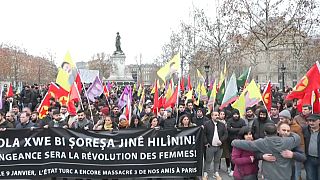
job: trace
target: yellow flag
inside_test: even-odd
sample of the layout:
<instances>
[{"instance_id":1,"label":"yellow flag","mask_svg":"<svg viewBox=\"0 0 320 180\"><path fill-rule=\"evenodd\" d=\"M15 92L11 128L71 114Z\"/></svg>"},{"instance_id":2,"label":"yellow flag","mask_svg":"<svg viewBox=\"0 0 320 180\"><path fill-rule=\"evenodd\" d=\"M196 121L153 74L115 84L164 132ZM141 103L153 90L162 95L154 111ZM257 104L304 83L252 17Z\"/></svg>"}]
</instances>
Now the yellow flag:
<instances>
[{"instance_id":1,"label":"yellow flag","mask_svg":"<svg viewBox=\"0 0 320 180\"><path fill-rule=\"evenodd\" d=\"M180 53L179 53L176 55L168 62L161 68L157 71L157 74L164 82L169 80L173 78L173 77L178 75L180 68Z\"/></svg>"},{"instance_id":2,"label":"yellow flag","mask_svg":"<svg viewBox=\"0 0 320 180\"><path fill-rule=\"evenodd\" d=\"M142 92L138 106L139 112L142 112L143 106L143 105L145 102L145 89L143 88Z\"/></svg>"},{"instance_id":3,"label":"yellow flag","mask_svg":"<svg viewBox=\"0 0 320 180\"><path fill-rule=\"evenodd\" d=\"M151 89L151 94L154 94L155 92L156 83L157 83L157 87L161 86L159 84L159 80L156 80L154 84L152 91Z\"/></svg>"},{"instance_id":4,"label":"yellow flag","mask_svg":"<svg viewBox=\"0 0 320 180\"><path fill-rule=\"evenodd\" d=\"M58 84L64 89L69 92L72 84L73 84L77 75L77 70L75 65L71 58L70 54L68 51L65 56L64 60L62 64L59 68L57 77L56 82Z\"/></svg>"},{"instance_id":5,"label":"yellow flag","mask_svg":"<svg viewBox=\"0 0 320 180\"><path fill-rule=\"evenodd\" d=\"M185 96L186 96L185 104L189 99L190 101L192 98L193 93L193 89L192 89L190 90L189 90Z\"/></svg>"},{"instance_id":6,"label":"yellow flag","mask_svg":"<svg viewBox=\"0 0 320 180\"><path fill-rule=\"evenodd\" d=\"M139 97L140 97L142 90L142 86L143 85L139 84L137 95Z\"/></svg>"},{"instance_id":7,"label":"yellow flag","mask_svg":"<svg viewBox=\"0 0 320 180\"><path fill-rule=\"evenodd\" d=\"M217 87L216 87L217 85L216 80L215 80L213 85L209 100L208 101L208 105L209 109L213 109L215 105L216 98L217 92Z\"/></svg>"},{"instance_id":8,"label":"yellow flag","mask_svg":"<svg viewBox=\"0 0 320 180\"><path fill-rule=\"evenodd\" d=\"M171 97L173 93L173 85L171 80L171 83L169 85L165 95L166 100L169 100Z\"/></svg>"},{"instance_id":9,"label":"yellow flag","mask_svg":"<svg viewBox=\"0 0 320 180\"><path fill-rule=\"evenodd\" d=\"M232 107L239 110L241 118L242 116L243 118L245 114L245 110L247 107L251 107L258 103L262 100L262 97L259 89L257 85L254 80L252 80L249 85L245 88L239 97L232 105Z\"/></svg>"},{"instance_id":10,"label":"yellow flag","mask_svg":"<svg viewBox=\"0 0 320 180\"><path fill-rule=\"evenodd\" d=\"M206 101L208 100L206 88L204 84L205 83L201 83L200 94L201 100Z\"/></svg>"},{"instance_id":11,"label":"yellow flag","mask_svg":"<svg viewBox=\"0 0 320 180\"><path fill-rule=\"evenodd\" d=\"M205 79L199 70L197 68L197 75L199 79L200 83L204 83L205 81Z\"/></svg>"}]
</instances>

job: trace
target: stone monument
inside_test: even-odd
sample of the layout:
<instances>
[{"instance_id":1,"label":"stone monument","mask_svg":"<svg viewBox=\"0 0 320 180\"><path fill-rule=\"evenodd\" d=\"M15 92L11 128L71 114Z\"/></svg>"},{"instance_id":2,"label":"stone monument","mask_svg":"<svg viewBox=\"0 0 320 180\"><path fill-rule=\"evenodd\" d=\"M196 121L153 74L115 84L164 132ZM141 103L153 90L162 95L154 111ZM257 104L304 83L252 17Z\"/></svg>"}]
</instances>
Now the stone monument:
<instances>
[{"instance_id":1,"label":"stone monument","mask_svg":"<svg viewBox=\"0 0 320 180\"><path fill-rule=\"evenodd\" d=\"M125 59L126 57L124 53L121 48L121 43L120 39L121 39L119 32L117 32L116 40L115 47L116 45L116 50L111 57L111 61L113 62L113 67L109 78L107 78L107 81L112 81L119 85L123 85L132 84L134 83L134 80L131 73L127 71L126 73L125 68Z\"/></svg>"}]
</instances>

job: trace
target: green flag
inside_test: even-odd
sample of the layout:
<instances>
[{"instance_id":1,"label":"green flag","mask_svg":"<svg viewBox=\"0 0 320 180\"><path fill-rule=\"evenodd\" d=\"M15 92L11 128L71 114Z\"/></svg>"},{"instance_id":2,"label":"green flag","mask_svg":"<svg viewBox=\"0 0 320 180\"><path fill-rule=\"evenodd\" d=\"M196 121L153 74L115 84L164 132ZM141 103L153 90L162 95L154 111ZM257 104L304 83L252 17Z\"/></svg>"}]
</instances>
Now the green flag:
<instances>
[{"instance_id":1,"label":"green flag","mask_svg":"<svg viewBox=\"0 0 320 180\"><path fill-rule=\"evenodd\" d=\"M224 79L221 84L218 92L216 97L217 101L217 103L221 105L225 92L225 79Z\"/></svg>"},{"instance_id":2,"label":"green flag","mask_svg":"<svg viewBox=\"0 0 320 180\"><path fill-rule=\"evenodd\" d=\"M249 68L244 71L237 79L237 84L238 90L240 87L244 87L247 80L250 74L251 68L250 66Z\"/></svg>"}]
</instances>

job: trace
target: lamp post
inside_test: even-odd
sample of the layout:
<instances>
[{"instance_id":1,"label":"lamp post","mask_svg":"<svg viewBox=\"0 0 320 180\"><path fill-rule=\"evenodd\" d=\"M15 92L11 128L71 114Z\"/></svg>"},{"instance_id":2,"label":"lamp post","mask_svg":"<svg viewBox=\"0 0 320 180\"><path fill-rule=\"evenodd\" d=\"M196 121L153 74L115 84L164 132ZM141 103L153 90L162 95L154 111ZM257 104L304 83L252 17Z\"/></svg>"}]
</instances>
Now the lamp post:
<instances>
[{"instance_id":1,"label":"lamp post","mask_svg":"<svg viewBox=\"0 0 320 180\"><path fill-rule=\"evenodd\" d=\"M207 89L209 85L208 72L209 74L210 65L208 64L208 60L206 64L204 67L204 69L206 74L206 78L205 82Z\"/></svg>"},{"instance_id":2,"label":"lamp post","mask_svg":"<svg viewBox=\"0 0 320 180\"><path fill-rule=\"evenodd\" d=\"M286 68L284 65L284 64L283 62L280 68L282 75L282 91L285 92L285 87L284 76Z\"/></svg>"}]
</instances>

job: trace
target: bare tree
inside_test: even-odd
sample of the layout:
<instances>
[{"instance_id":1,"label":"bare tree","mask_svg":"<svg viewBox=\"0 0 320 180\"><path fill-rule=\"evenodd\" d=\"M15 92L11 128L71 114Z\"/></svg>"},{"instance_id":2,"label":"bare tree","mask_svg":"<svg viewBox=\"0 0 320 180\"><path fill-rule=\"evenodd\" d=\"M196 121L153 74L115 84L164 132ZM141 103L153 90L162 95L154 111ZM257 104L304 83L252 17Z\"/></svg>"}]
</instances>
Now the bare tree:
<instances>
[{"instance_id":1,"label":"bare tree","mask_svg":"<svg viewBox=\"0 0 320 180\"><path fill-rule=\"evenodd\" d=\"M103 52L99 53L98 53L92 56L91 60L88 63L88 65L89 69L94 70L99 70L99 73L102 79L105 78L109 77L113 67L114 66L112 61L109 55Z\"/></svg>"}]
</instances>

